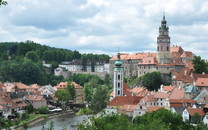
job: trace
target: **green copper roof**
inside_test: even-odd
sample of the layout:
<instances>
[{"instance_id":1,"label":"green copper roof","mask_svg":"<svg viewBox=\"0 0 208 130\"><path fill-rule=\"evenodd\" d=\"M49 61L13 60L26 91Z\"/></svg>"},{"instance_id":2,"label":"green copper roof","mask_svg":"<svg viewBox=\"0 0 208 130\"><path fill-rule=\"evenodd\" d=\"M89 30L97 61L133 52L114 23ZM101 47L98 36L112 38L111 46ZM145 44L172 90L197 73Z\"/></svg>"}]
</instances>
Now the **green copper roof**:
<instances>
[{"instance_id":1,"label":"green copper roof","mask_svg":"<svg viewBox=\"0 0 208 130\"><path fill-rule=\"evenodd\" d=\"M116 68L121 68L122 64L122 61L120 59L120 53L117 54L117 59L115 63L114 64Z\"/></svg>"}]
</instances>

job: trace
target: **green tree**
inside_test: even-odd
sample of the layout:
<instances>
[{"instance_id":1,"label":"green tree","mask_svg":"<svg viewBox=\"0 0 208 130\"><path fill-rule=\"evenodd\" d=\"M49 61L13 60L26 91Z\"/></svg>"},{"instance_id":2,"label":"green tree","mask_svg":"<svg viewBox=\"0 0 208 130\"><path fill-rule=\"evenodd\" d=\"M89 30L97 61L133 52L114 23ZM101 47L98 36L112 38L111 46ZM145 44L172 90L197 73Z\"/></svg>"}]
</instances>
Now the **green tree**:
<instances>
[{"instance_id":1,"label":"green tree","mask_svg":"<svg viewBox=\"0 0 208 130\"><path fill-rule=\"evenodd\" d=\"M194 72L198 74L202 74L203 72L207 74L208 72L208 64L206 64L206 63L203 59L202 60L200 56L194 56L193 64L194 66Z\"/></svg>"},{"instance_id":2,"label":"green tree","mask_svg":"<svg viewBox=\"0 0 208 130\"><path fill-rule=\"evenodd\" d=\"M159 89L161 84L162 84L162 78L160 72L150 72L152 73L148 73L143 76L142 81L142 85L146 87L147 89L151 91L154 90L158 90Z\"/></svg>"},{"instance_id":3,"label":"green tree","mask_svg":"<svg viewBox=\"0 0 208 130\"><path fill-rule=\"evenodd\" d=\"M107 86L104 85L100 86L102 85L98 85L94 90L94 92L91 98L91 103L90 108L96 113L97 113L102 110L102 109L106 107L107 103L107 99L108 95L107 96L108 91Z\"/></svg>"},{"instance_id":4,"label":"green tree","mask_svg":"<svg viewBox=\"0 0 208 130\"><path fill-rule=\"evenodd\" d=\"M17 54L19 55L23 55L24 57L26 53L35 49L33 43L26 43L22 42L18 45L18 49Z\"/></svg>"},{"instance_id":5,"label":"green tree","mask_svg":"<svg viewBox=\"0 0 208 130\"><path fill-rule=\"evenodd\" d=\"M149 112L142 116L139 116L135 117L134 122L136 124L146 126L152 126L152 127L156 126L155 127L156 130L158 125L159 126L161 124L166 125L164 126L168 126L169 129L174 130L189 129L191 128L190 124L188 124L184 122L183 121L181 115L179 115L168 110L163 108L162 108L158 110L153 112ZM155 125L153 126L152 123ZM148 129L150 129L149 127Z\"/></svg>"},{"instance_id":6,"label":"green tree","mask_svg":"<svg viewBox=\"0 0 208 130\"><path fill-rule=\"evenodd\" d=\"M134 125L126 115L120 115L116 114L108 115L103 114L97 117L95 116L90 117L90 119L80 124L79 123L78 130L131 130L135 128Z\"/></svg>"},{"instance_id":7,"label":"green tree","mask_svg":"<svg viewBox=\"0 0 208 130\"><path fill-rule=\"evenodd\" d=\"M39 61L39 57L35 51L30 51L26 53L26 58L32 60L34 62L38 62Z\"/></svg>"},{"instance_id":8,"label":"green tree","mask_svg":"<svg viewBox=\"0 0 208 130\"><path fill-rule=\"evenodd\" d=\"M71 95L70 95L69 91L67 91L63 89L64 90L57 90L55 93L55 97L57 97L59 102L64 103L62 102L67 102L72 99Z\"/></svg>"},{"instance_id":9,"label":"green tree","mask_svg":"<svg viewBox=\"0 0 208 130\"><path fill-rule=\"evenodd\" d=\"M0 6L3 5L7 5L8 3L8 2L4 0L0 0Z\"/></svg>"},{"instance_id":10,"label":"green tree","mask_svg":"<svg viewBox=\"0 0 208 130\"><path fill-rule=\"evenodd\" d=\"M67 89L68 90L70 94L72 99L74 99L76 95L75 90L75 88L73 84L69 83L68 82Z\"/></svg>"}]
</instances>

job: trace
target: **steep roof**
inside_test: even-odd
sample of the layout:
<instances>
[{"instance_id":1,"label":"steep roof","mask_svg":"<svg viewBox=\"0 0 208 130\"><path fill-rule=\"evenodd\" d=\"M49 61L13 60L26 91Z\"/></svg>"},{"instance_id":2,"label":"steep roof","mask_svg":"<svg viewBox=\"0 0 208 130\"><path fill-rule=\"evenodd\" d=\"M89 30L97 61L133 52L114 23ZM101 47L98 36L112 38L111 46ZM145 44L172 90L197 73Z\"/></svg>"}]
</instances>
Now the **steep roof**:
<instances>
[{"instance_id":1,"label":"steep roof","mask_svg":"<svg viewBox=\"0 0 208 130\"><path fill-rule=\"evenodd\" d=\"M180 88L176 87L177 88L174 88L169 97L169 99L183 99L185 95L185 91L184 88Z\"/></svg>"},{"instance_id":2,"label":"steep roof","mask_svg":"<svg viewBox=\"0 0 208 130\"><path fill-rule=\"evenodd\" d=\"M131 105L135 105L139 103L139 101L144 97L132 96L117 96L111 100L108 104L108 106L116 106Z\"/></svg>"},{"instance_id":3,"label":"steep roof","mask_svg":"<svg viewBox=\"0 0 208 130\"><path fill-rule=\"evenodd\" d=\"M196 103L196 101L192 99L170 99L170 103Z\"/></svg>"},{"instance_id":4,"label":"steep roof","mask_svg":"<svg viewBox=\"0 0 208 130\"><path fill-rule=\"evenodd\" d=\"M156 111L159 109L164 108L162 107L155 106L153 107L147 107L147 111L149 112Z\"/></svg>"},{"instance_id":5,"label":"steep roof","mask_svg":"<svg viewBox=\"0 0 208 130\"><path fill-rule=\"evenodd\" d=\"M158 63L155 57L146 57L142 59L138 64L138 65L151 64L158 64Z\"/></svg>"},{"instance_id":6,"label":"steep roof","mask_svg":"<svg viewBox=\"0 0 208 130\"><path fill-rule=\"evenodd\" d=\"M120 59L123 60L134 59L132 60L142 59L146 57L156 57L156 53L143 53L129 54L122 54L121 52L120 57ZM116 60L117 59L117 55L115 55L109 60Z\"/></svg>"},{"instance_id":7,"label":"steep roof","mask_svg":"<svg viewBox=\"0 0 208 130\"><path fill-rule=\"evenodd\" d=\"M185 88L185 93L197 93L198 91L196 86L190 85Z\"/></svg>"},{"instance_id":8,"label":"steep roof","mask_svg":"<svg viewBox=\"0 0 208 130\"><path fill-rule=\"evenodd\" d=\"M196 81L196 86L208 86L208 78L198 78Z\"/></svg>"},{"instance_id":9,"label":"steep roof","mask_svg":"<svg viewBox=\"0 0 208 130\"><path fill-rule=\"evenodd\" d=\"M168 98L170 95L170 93L159 92L155 92L157 93L154 93L154 98Z\"/></svg>"},{"instance_id":10,"label":"steep roof","mask_svg":"<svg viewBox=\"0 0 208 130\"><path fill-rule=\"evenodd\" d=\"M146 89L143 87L136 87L131 90L132 92L137 94Z\"/></svg>"},{"instance_id":11,"label":"steep roof","mask_svg":"<svg viewBox=\"0 0 208 130\"><path fill-rule=\"evenodd\" d=\"M205 113L202 108L187 108L187 110L191 116L194 116L196 113L200 115L198 116L204 116L205 114Z\"/></svg>"},{"instance_id":12,"label":"steep roof","mask_svg":"<svg viewBox=\"0 0 208 130\"><path fill-rule=\"evenodd\" d=\"M164 91L166 91L170 92L174 90L175 87L176 89L176 86L162 86Z\"/></svg>"},{"instance_id":13,"label":"steep roof","mask_svg":"<svg viewBox=\"0 0 208 130\"><path fill-rule=\"evenodd\" d=\"M180 106L182 107L172 107L175 109L176 113L182 115L183 111L188 107Z\"/></svg>"},{"instance_id":14,"label":"steep roof","mask_svg":"<svg viewBox=\"0 0 208 130\"><path fill-rule=\"evenodd\" d=\"M193 58L194 57L193 53L188 51L184 51L181 56L182 57Z\"/></svg>"}]
</instances>

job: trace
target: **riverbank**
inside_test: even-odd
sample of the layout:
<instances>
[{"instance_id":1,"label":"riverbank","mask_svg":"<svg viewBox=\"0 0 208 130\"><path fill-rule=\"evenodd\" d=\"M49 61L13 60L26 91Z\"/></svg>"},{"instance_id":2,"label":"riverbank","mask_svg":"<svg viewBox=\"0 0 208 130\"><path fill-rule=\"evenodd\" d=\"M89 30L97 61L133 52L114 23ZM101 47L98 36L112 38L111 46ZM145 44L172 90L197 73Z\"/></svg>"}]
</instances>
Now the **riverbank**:
<instances>
[{"instance_id":1,"label":"riverbank","mask_svg":"<svg viewBox=\"0 0 208 130\"><path fill-rule=\"evenodd\" d=\"M47 119L51 119L56 117L63 116L67 114L73 114L75 113L71 110L62 112L57 113L49 114L45 116L36 118L31 120L27 122L14 127L12 128L15 130L21 130L25 128L26 127L30 127L38 123Z\"/></svg>"}]
</instances>

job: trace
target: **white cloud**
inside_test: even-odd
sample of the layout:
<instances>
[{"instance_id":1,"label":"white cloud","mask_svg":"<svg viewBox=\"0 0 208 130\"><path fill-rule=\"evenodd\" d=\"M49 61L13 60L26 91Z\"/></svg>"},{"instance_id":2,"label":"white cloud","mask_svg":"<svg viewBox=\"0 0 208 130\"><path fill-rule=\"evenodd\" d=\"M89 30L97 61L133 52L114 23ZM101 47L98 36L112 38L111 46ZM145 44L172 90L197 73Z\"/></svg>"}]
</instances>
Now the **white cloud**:
<instances>
[{"instance_id":1,"label":"white cloud","mask_svg":"<svg viewBox=\"0 0 208 130\"><path fill-rule=\"evenodd\" d=\"M33 40L50 46L63 48L74 49L84 52L101 52L109 54L116 53L118 48L120 48L121 52L156 52L156 38L158 35L158 28L162 19L163 12L165 11L168 24L170 28L170 34L172 45L181 45L186 50L193 51L196 55L200 55L204 58L208 58L206 50L208 46L207 42L208 30L208 16L207 12L208 1L182 0L147 0L149 1L135 0L72 0L68 1L62 0L44 0L46 1L34 0L30 1L26 0L8 0L9 5L0 7L0 18L1 16L0 29L1 41L18 41Z\"/></svg>"}]
</instances>

